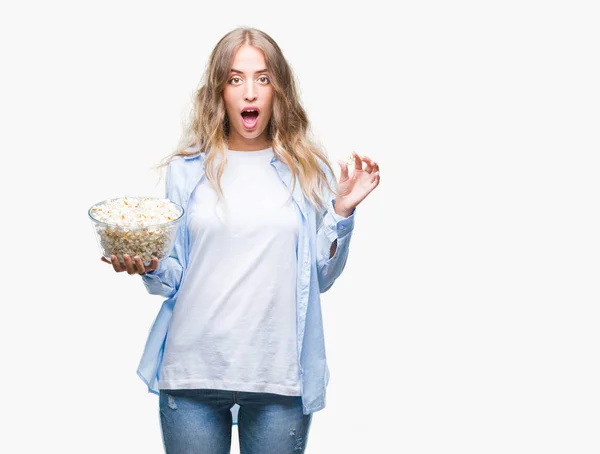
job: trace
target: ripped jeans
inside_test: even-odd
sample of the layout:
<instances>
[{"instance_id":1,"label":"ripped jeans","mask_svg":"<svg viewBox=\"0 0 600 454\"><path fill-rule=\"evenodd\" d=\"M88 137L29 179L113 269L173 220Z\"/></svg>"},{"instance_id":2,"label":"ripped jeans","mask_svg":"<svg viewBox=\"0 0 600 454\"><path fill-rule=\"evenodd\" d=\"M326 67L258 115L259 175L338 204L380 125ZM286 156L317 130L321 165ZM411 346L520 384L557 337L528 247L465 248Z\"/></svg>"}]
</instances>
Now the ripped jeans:
<instances>
[{"instance_id":1,"label":"ripped jeans","mask_svg":"<svg viewBox=\"0 0 600 454\"><path fill-rule=\"evenodd\" d=\"M312 414L303 415L301 396L287 396L269 393L241 392L205 389L189 389L160 390L159 409L163 443L166 454L230 454L232 427L231 407L236 403L240 406L237 417L240 449L240 454L301 454L305 452Z\"/></svg>"}]
</instances>

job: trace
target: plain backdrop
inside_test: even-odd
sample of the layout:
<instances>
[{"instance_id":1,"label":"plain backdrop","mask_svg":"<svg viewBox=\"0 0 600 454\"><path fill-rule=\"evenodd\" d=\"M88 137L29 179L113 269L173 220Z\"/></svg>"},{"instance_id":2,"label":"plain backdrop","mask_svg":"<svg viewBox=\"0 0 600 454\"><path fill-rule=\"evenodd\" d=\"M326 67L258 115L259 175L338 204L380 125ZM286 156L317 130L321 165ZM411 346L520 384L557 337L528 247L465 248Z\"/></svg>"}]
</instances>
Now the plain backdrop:
<instances>
[{"instance_id":1,"label":"plain backdrop","mask_svg":"<svg viewBox=\"0 0 600 454\"><path fill-rule=\"evenodd\" d=\"M599 287L600 256L599 175L599 15L593 1L325 2L229 2L53 1L6 2L0 7L1 69L0 77L3 231L1 346L2 426L1 453L162 453L157 401L135 373L146 338L163 298L147 294L140 277L114 272L101 258L86 210L94 203L117 196L164 196L164 180L152 167L174 150L210 52L223 35L241 24L261 28L278 42L294 71L311 126L334 164L354 150L379 162L382 182L357 209L348 265L329 292L321 295L330 375L326 409L314 414L306 452L324 454L336 452L430 454L600 453ZM236 427L232 452L239 452Z\"/></svg>"}]
</instances>

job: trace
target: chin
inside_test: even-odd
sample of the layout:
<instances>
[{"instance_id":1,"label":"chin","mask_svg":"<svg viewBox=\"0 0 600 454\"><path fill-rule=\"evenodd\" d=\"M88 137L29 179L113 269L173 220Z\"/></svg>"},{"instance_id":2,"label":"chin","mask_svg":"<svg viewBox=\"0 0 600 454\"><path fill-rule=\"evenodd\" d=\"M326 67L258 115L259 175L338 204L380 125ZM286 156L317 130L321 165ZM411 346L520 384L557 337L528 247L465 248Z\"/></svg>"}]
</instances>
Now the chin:
<instances>
[{"instance_id":1,"label":"chin","mask_svg":"<svg viewBox=\"0 0 600 454\"><path fill-rule=\"evenodd\" d=\"M264 134L266 130L266 128L261 128L263 129L256 128L256 129L252 131L248 131L244 129L241 131L238 130L238 134L246 138L257 138Z\"/></svg>"}]
</instances>

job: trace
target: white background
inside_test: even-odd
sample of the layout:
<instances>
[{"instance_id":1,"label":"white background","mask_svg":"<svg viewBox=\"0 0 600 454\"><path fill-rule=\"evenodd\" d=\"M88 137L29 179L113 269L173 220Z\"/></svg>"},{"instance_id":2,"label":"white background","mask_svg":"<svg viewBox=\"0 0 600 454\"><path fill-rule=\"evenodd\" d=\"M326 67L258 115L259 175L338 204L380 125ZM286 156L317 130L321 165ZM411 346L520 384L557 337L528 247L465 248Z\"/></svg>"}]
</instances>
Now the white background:
<instances>
[{"instance_id":1,"label":"white background","mask_svg":"<svg viewBox=\"0 0 600 454\"><path fill-rule=\"evenodd\" d=\"M311 125L334 163L354 150L380 162L381 185L358 207L350 255L344 273L322 299L330 377L326 409L314 414L307 453L600 453L599 273L600 269L599 160L600 81L598 14L589 1L401 2L340 3L226 2L39 1L3 3L0 12L3 230L1 345L2 351L2 453L163 453L156 400L135 373L148 332L163 299L147 293L139 276L115 273L101 258L86 210L99 200L126 195L163 196L164 182L152 167L173 150L211 49L224 34L243 24L266 30L279 44L295 72Z\"/></svg>"}]
</instances>

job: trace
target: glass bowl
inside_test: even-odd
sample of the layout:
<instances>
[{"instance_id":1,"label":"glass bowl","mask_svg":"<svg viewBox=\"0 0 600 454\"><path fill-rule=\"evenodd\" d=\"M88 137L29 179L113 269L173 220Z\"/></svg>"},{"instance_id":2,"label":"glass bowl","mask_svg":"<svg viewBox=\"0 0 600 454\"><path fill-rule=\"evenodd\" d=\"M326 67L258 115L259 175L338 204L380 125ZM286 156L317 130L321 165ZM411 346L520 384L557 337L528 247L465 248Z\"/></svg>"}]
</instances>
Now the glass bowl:
<instances>
[{"instance_id":1,"label":"glass bowl","mask_svg":"<svg viewBox=\"0 0 600 454\"><path fill-rule=\"evenodd\" d=\"M128 254L133 261L133 256L139 256L145 266L149 266L153 256L161 260L169 255L173 246L179 224L183 218L184 208L167 199L144 197L127 197L108 199L94 204L88 211L88 215L91 220L102 255L111 262L111 255L115 255L120 263L124 265L124 254ZM152 207L157 208L161 207L168 215L152 217ZM131 212L126 211L135 209L135 216ZM107 207L112 207L112 215ZM114 222L115 214L119 220ZM143 219L152 219L144 223ZM155 220L162 219L161 223ZM111 216L110 222L106 220ZM146 207L145 213L142 207Z\"/></svg>"}]
</instances>

